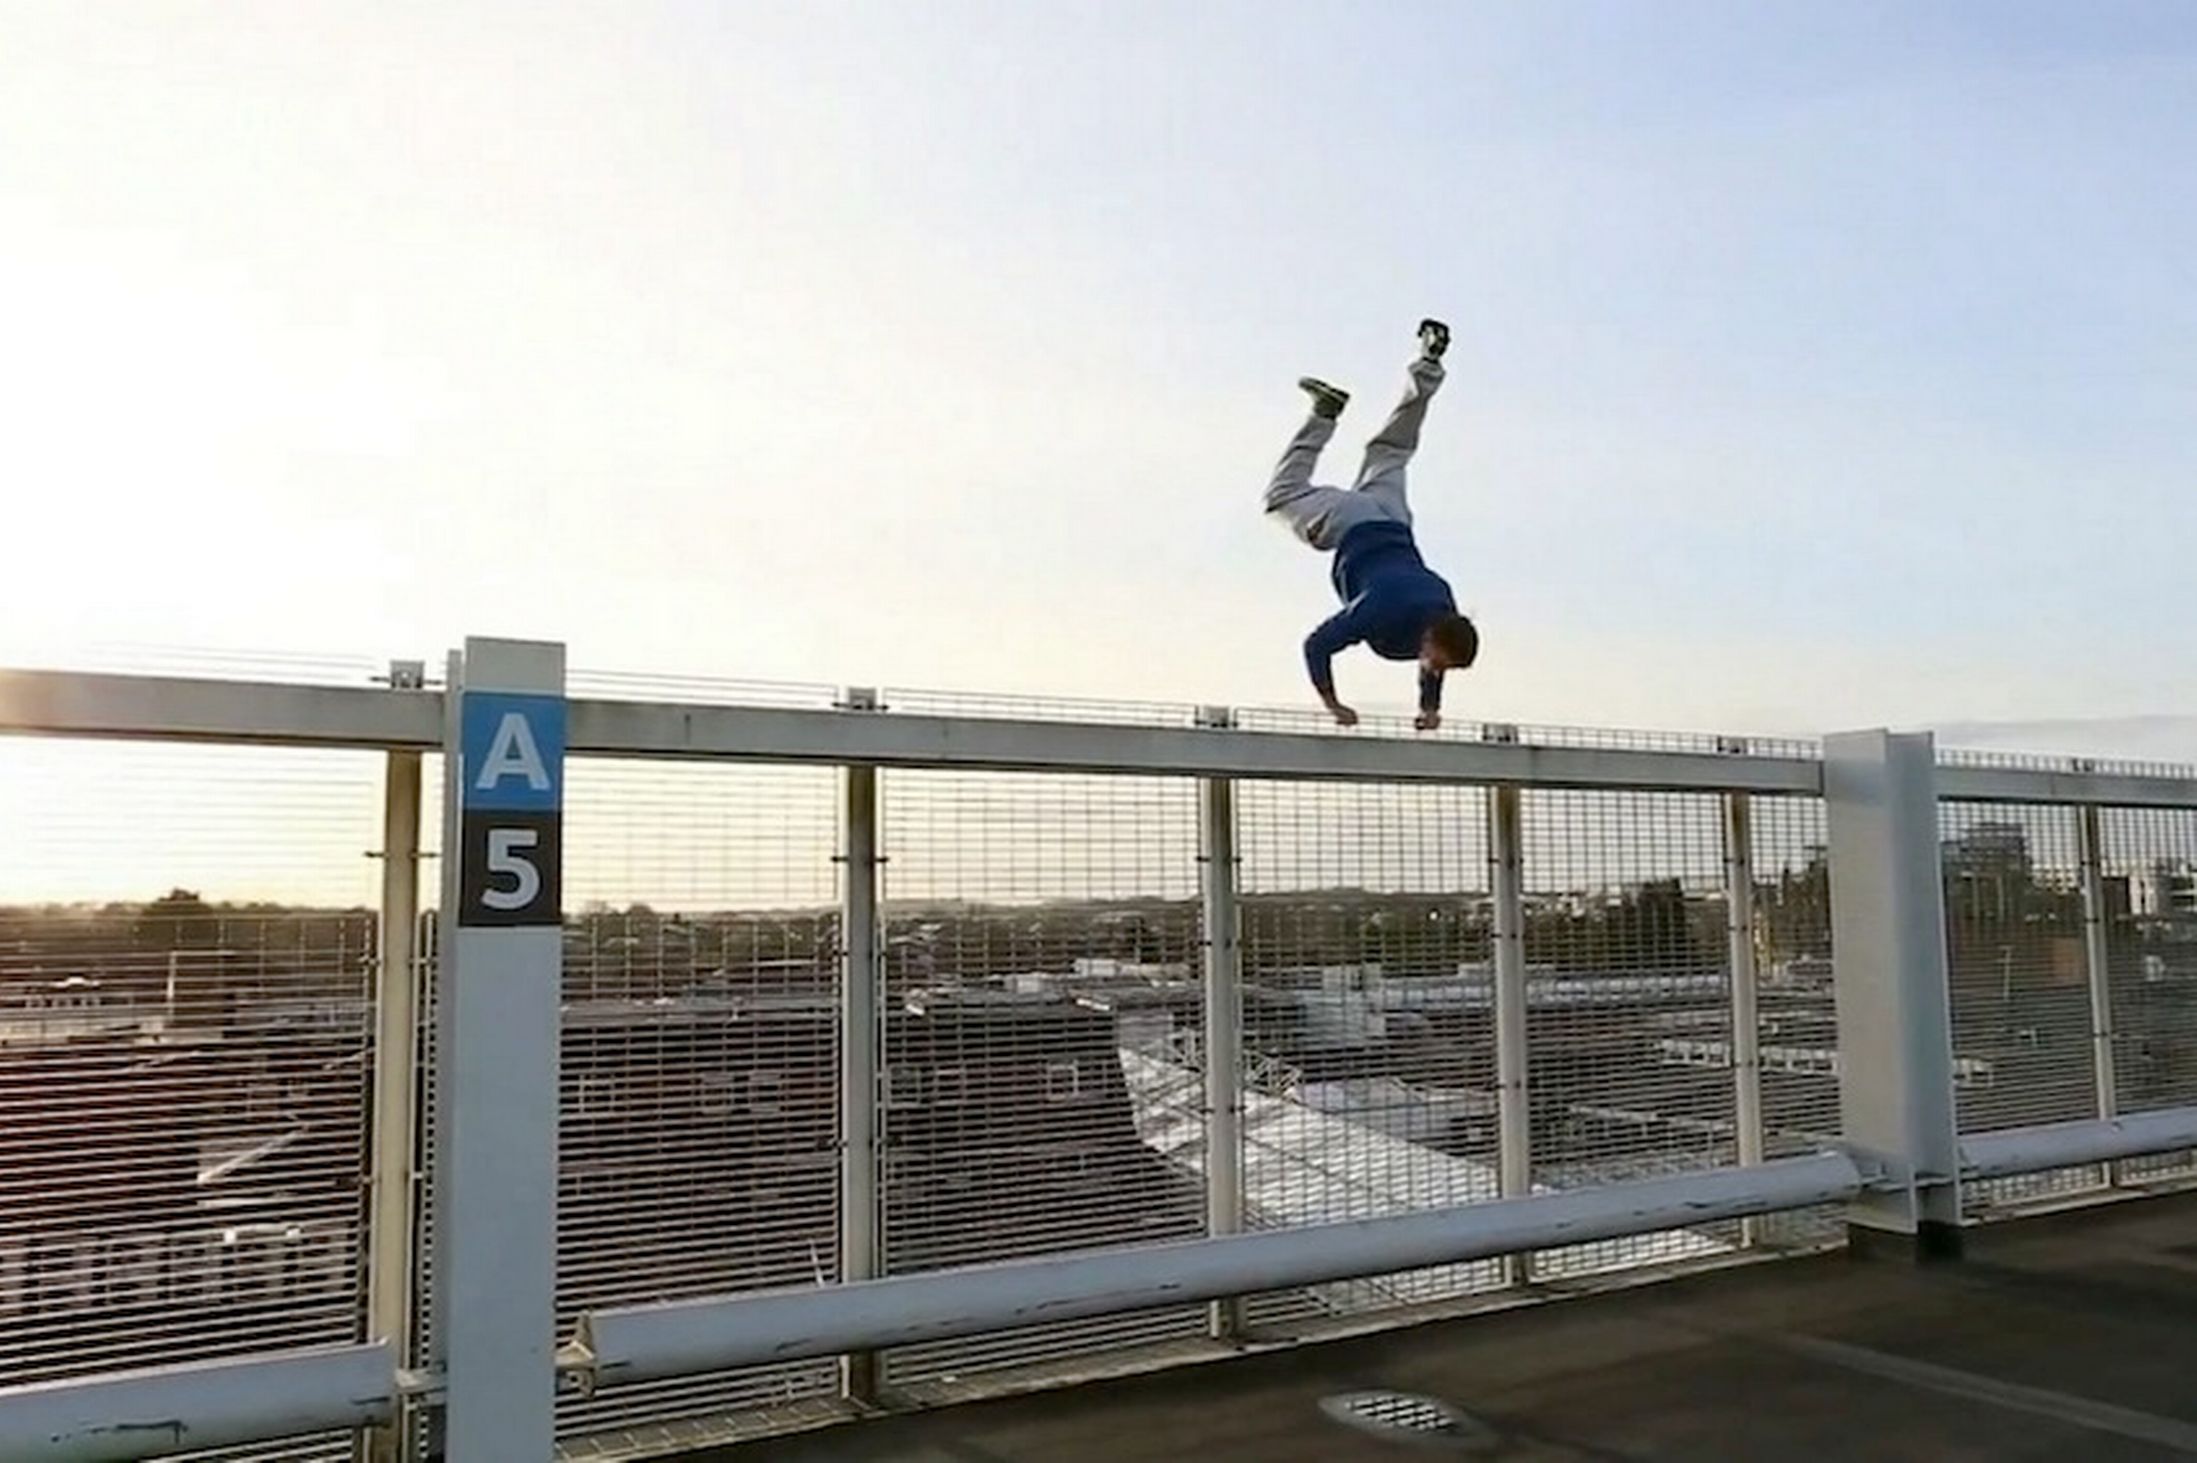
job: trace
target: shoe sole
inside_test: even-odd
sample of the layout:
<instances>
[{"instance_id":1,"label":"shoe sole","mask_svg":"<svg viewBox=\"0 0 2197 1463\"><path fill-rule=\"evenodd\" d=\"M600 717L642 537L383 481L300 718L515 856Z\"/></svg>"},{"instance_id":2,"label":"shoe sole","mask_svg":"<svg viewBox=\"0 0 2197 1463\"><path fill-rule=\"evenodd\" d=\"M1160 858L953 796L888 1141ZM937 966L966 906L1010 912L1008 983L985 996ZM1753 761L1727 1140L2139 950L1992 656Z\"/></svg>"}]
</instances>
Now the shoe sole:
<instances>
[{"instance_id":1,"label":"shoe sole","mask_svg":"<svg viewBox=\"0 0 2197 1463\"><path fill-rule=\"evenodd\" d=\"M1333 403L1338 412L1346 405L1351 397L1349 392L1314 378L1300 378L1298 386L1318 401L1324 403Z\"/></svg>"}]
</instances>

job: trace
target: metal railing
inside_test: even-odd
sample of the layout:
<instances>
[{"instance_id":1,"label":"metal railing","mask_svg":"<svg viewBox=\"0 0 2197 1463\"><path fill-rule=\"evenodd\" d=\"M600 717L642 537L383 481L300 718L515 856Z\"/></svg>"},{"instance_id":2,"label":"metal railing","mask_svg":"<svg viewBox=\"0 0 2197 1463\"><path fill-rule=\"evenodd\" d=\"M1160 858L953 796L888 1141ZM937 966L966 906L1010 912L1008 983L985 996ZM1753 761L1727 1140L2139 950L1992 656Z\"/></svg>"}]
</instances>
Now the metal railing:
<instances>
[{"instance_id":1,"label":"metal railing","mask_svg":"<svg viewBox=\"0 0 2197 1463\"><path fill-rule=\"evenodd\" d=\"M461 660L445 689L401 672L379 687L38 672L0 673L0 733L0 777L36 758L46 795L9 832L32 856L0 865L0 1002L38 1003L0 1018L0 1105L52 1140L0 1139L0 1193L47 1197L0 1208L0 1313L37 1354L0 1352L0 1457L129 1457L321 1432L282 1457L347 1456L356 1427L383 1459L419 1452L423 1420L537 1410L543 1455L644 1456L741 1435L756 1410L932 1396L935 1380L1139 1344L1277 1336L1512 1285L1835 1237L1839 1213L1876 1230L2185 1174L2196 1138L2197 773L1917 752L1905 742L1815 744L1470 725L1438 738L1324 734L1292 714L592 678L564 705L563 934L548 945L554 1051L503 1050L559 1073L557 1113L500 1115L440 1079L494 1031L439 1025L473 950L436 917L468 888L455 866L422 898L422 860L454 852ZM432 1180L450 1138L488 1144L508 1119L555 1192L542 1234L555 1333L442 1326L430 1298L466 1292L474 1206ZM266 1259L155 1263L131 1224L178 1163L174 1225L273 1244ZM1934 1069L1891 1039L1903 1022L1939 1020L1948 1038ZM1892 943L1902 900L1937 918L1941 949ZM180 1285L225 1319L160 1331ZM1902 1135L1939 1104L1942 1148L1911 1151ZM114 1431L156 1398L170 1435ZM119 796L112 771L149 757L158 774ZM192 1104L145 1097L186 1072ZM199 814L149 842L179 799Z\"/></svg>"}]
</instances>

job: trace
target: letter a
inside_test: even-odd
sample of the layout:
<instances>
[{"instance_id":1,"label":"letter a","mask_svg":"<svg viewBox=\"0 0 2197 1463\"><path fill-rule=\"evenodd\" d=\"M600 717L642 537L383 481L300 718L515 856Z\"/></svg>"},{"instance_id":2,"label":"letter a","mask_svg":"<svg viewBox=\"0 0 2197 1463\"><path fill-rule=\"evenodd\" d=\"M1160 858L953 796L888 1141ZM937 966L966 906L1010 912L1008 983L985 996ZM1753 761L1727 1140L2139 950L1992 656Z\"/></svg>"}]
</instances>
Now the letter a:
<instances>
[{"instance_id":1,"label":"letter a","mask_svg":"<svg viewBox=\"0 0 2197 1463\"><path fill-rule=\"evenodd\" d=\"M504 714L475 783L476 791L493 791L504 776L516 774L524 777L530 789L537 792L550 791L550 779L524 713L513 711Z\"/></svg>"}]
</instances>

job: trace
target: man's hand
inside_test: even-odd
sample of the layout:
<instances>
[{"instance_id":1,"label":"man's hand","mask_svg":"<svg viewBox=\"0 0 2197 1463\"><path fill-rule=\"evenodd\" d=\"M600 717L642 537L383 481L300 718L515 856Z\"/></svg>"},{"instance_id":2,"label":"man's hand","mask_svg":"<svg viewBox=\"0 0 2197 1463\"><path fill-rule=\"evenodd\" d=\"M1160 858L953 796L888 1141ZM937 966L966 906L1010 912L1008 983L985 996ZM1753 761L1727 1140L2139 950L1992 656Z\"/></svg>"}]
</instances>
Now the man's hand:
<instances>
[{"instance_id":1,"label":"man's hand","mask_svg":"<svg viewBox=\"0 0 2197 1463\"><path fill-rule=\"evenodd\" d=\"M1420 712L1417 716L1414 723L1417 730L1424 732L1436 730L1441 726L1441 716L1438 711L1426 710Z\"/></svg>"},{"instance_id":2,"label":"man's hand","mask_svg":"<svg viewBox=\"0 0 2197 1463\"><path fill-rule=\"evenodd\" d=\"M1327 704L1328 710L1338 725L1347 728L1356 726L1359 719L1358 714L1354 709L1338 700L1330 700Z\"/></svg>"}]
</instances>

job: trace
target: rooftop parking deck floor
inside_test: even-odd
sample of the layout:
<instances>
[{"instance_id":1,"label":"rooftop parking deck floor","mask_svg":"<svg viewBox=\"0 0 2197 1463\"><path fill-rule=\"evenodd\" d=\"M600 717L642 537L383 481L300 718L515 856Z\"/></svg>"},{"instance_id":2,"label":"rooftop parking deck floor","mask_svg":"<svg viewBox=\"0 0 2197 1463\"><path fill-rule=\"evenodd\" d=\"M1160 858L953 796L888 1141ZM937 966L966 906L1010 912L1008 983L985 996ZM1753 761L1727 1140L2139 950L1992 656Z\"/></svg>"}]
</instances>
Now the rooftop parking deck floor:
<instances>
[{"instance_id":1,"label":"rooftop parking deck floor","mask_svg":"<svg viewBox=\"0 0 2197 1463\"><path fill-rule=\"evenodd\" d=\"M1971 1231L1966 1260L1923 1266L1835 1254L1725 1269L1614 1292L1058 1390L848 1424L708 1455L735 1463L1308 1463L1366 1463L1436 1456L1548 1460L1598 1459L2147 1460L2197 1456L2197 1194L2113 1204ZM1323 1414L1322 1399L1371 1388L1431 1396L1467 1414L1485 1433L1409 1445L1348 1428Z\"/></svg>"}]
</instances>

